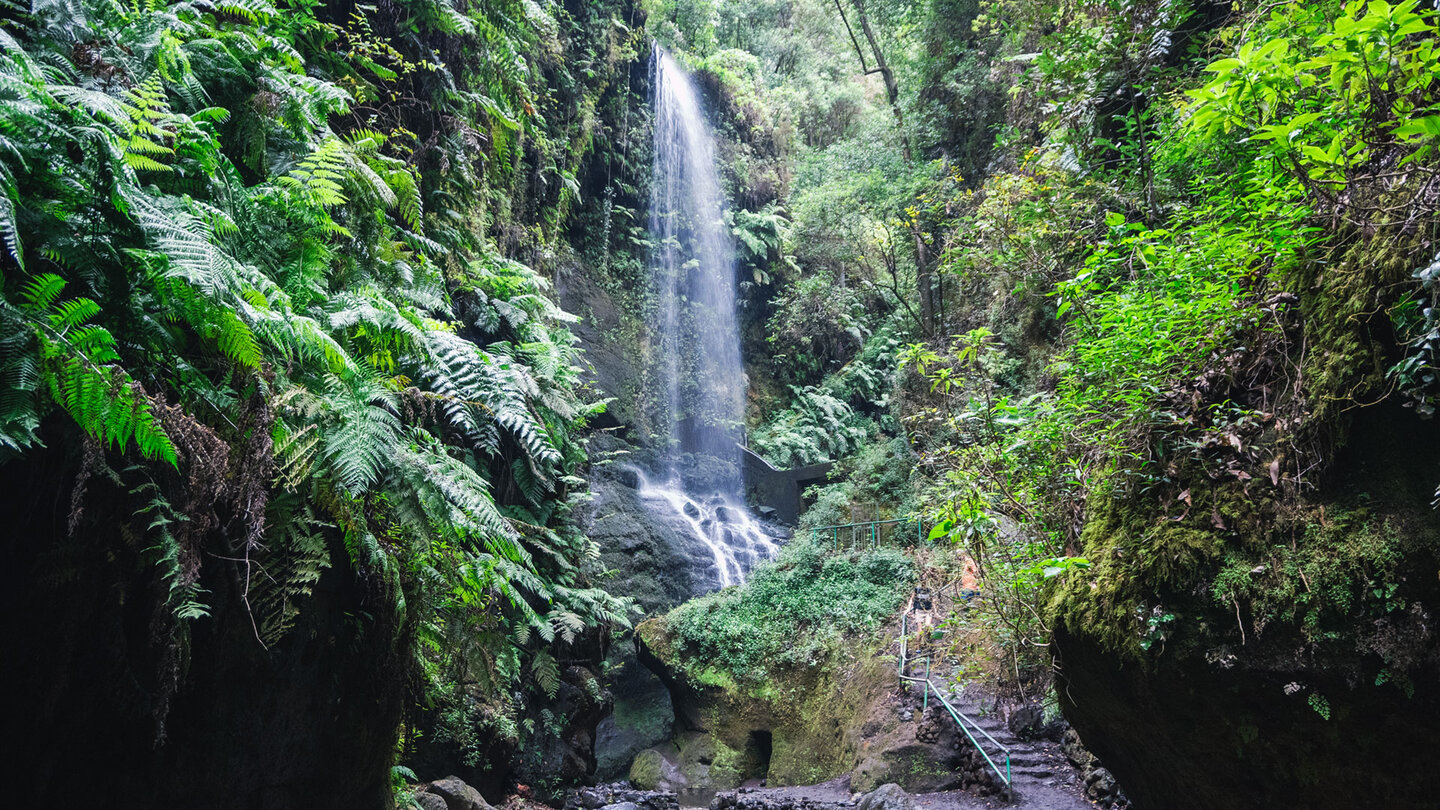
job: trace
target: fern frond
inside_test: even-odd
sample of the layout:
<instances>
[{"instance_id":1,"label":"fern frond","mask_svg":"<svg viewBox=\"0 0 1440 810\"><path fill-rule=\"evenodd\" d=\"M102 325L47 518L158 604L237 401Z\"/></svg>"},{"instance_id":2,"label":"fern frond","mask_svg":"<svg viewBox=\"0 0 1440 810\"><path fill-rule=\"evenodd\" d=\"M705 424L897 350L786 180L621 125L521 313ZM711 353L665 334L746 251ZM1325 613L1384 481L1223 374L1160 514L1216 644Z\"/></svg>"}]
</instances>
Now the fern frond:
<instances>
[{"instance_id":1,"label":"fern frond","mask_svg":"<svg viewBox=\"0 0 1440 810\"><path fill-rule=\"evenodd\" d=\"M561 681L558 665L553 656L547 651L541 650L536 653L531 664L531 671L536 683L549 698L553 699L557 695Z\"/></svg>"}]
</instances>

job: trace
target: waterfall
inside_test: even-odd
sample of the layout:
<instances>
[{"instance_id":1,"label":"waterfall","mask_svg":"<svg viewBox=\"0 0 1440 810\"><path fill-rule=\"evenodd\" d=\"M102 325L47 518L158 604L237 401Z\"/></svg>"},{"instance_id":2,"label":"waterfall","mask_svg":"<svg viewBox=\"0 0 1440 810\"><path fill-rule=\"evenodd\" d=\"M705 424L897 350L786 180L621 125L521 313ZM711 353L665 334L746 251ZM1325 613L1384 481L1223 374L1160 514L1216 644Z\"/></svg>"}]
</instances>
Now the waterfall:
<instances>
[{"instance_id":1,"label":"waterfall","mask_svg":"<svg viewBox=\"0 0 1440 810\"><path fill-rule=\"evenodd\" d=\"M642 476L641 494L650 509L669 511L683 518L683 523L715 559L712 580L721 587L743 582L747 571L761 559L773 556L779 546L744 505L739 440L743 434L745 390L736 308L734 247L723 219L724 201L716 165L714 138L706 123L699 98L690 78L662 47L654 46L654 148L649 228L654 245L649 267L653 309L648 319L654 350L653 374L664 397L657 422L666 450L665 473L658 481ZM709 475L685 475L681 459L712 467Z\"/></svg>"}]
</instances>

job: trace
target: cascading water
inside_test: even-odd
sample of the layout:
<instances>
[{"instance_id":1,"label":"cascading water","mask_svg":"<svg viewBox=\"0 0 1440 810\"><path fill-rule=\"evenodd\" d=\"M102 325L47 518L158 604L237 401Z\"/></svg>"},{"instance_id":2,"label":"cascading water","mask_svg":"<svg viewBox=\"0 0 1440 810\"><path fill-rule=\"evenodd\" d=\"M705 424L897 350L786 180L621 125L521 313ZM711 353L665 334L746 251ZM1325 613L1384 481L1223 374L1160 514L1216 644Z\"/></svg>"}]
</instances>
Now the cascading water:
<instances>
[{"instance_id":1,"label":"cascading water","mask_svg":"<svg viewBox=\"0 0 1440 810\"><path fill-rule=\"evenodd\" d=\"M650 508L676 512L714 558L713 580L721 587L739 583L758 560L775 555L777 543L743 506L739 440L742 428L745 386L736 313L734 248L723 220L723 201L715 159L715 141L705 122L699 98L689 77L658 44L654 50L654 154L649 226L655 246L649 268L654 305L649 324L655 347L654 371L665 397L659 419L667 446L666 472L661 481L642 476L640 493ZM708 459L731 474L709 477L702 492L687 484L678 466L682 454Z\"/></svg>"}]
</instances>

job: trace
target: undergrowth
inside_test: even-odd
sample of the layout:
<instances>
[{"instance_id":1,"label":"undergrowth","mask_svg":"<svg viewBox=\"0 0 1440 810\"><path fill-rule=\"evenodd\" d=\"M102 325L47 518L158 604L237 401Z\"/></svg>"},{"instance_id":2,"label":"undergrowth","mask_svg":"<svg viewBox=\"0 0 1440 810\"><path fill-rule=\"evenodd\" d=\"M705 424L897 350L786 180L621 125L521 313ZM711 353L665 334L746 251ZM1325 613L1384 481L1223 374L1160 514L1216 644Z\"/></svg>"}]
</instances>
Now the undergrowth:
<instances>
[{"instance_id":1,"label":"undergrowth","mask_svg":"<svg viewBox=\"0 0 1440 810\"><path fill-rule=\"evenodd\" d=\"M903 603L916 578L915 566L903 551L887 548L831 556L809 539L796 538L773 563L759 565L748 583L693 600L672 611L664 620L683 668L716 685L739 684L748 687L762 686L768 677L791 669L821 665L837 639L874 630Z\"/></svg>"}]
</instances>

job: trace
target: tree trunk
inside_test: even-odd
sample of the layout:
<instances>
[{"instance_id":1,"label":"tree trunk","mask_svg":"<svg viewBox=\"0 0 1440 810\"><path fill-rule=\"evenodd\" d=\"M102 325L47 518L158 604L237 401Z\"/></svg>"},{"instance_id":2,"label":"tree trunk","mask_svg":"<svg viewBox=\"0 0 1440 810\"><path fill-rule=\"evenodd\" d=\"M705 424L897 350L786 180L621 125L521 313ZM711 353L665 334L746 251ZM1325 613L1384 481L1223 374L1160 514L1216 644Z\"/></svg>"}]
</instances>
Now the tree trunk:
<instances>
[{"instance_id":1,"label":"tree trunk","mask_svg":"<svg viewBox=\"0 0 1440 810\"><path fill-rule=\"evenodd\" d=\"M865 5L865 0L851 0L859 19L860 25L875 60L876 68L872 72L879 72L885 87L887 98L897 122L904 157L907 163L914 160L904 123L903 115L898 98L898 85L893 72L886 60L868 16Z\"/></svg>"},{"instance_id":2,"label":"tree trunk","mask_svg":"<svg viewBox=\"0 0 1440 810\"><path fill-rule=\"evenodd\" d=\"M835 0L836 7L844 22L865 74L880 73L889 104L897 123L903 156L907 164L913 164L914 157L904 124L904 118L898 95L898 84L893 71L886 60L865 6L865 0L850 0L876 66L872 70L867 64L865 53L854 33L840 0ZM927 336L933 333L935 324L934 279L928 250L918 227L912 227L916 266L917 295L919 300L921 329Z\"/></svg>"}]
</instances>

